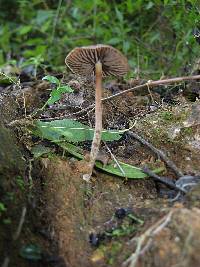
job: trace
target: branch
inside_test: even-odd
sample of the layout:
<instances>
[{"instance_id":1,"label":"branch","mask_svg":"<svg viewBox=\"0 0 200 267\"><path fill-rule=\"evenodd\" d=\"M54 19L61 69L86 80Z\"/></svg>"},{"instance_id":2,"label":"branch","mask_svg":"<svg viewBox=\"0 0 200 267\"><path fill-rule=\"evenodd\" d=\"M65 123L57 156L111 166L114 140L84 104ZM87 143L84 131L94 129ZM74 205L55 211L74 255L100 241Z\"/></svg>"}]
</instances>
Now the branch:
<instances>
[{"instance_id":1,"label":"branch","mask_svg":"<svg viewBox=\"0 0 200 267\"><path fill-rule=\"evenodd\" d=\"M200 75L195 75L193 76L188 76L178 77L167 79L153 81L151 80L145 83L128 89L118 93L102 99L102 102L109 100L127 93L140 89L147 87L147 88L154 87L159 85L163 85L180 82L194 80L200 80ZM92 104L87 107L81 110L67 115L67 117L70 117L72 115L77 115L86 112L90 109L94 108L96 104ZM55 118L45 118L40 120L46 120L50 121L51 120L55 120ZM65 118L66 118L66 115L58 117L58 119Z\"/></svg>"},{"instance_id":2,"label":"branch","mask_svg":"<svg viewBox=\"0 0 200 267\"><path fill-rule=\"evenodd\" d=\"M144 254L152 242L154 237L163 229L170 223L172 216L175 210L171 210L171 211L157 222L152 226L145 231L141 236L136 239L135 238L132 240L137 240L136 248L135 252L131 254L131 255L127 260L123 262L122 266L125 267L123 266L135 267L140 256ZM146 242L146 246L145 244Z\"/></svg>"},{"instance_id":3,"label":"branch","mask_svg":"<svg viewBox=\"0 0 200 267\"><path fill-rule=\"evenodd\" d=\"M179 177L183 176L182 170L181 172L177 167L164 153L164 152L156 148L150 143L140 136L133 132L129 131L128 130L127 134L132 137L134 138L144 145L146 145L148 147L163 160L170 169Z\"/></svg>"},{"instance_id":4,"label":"branch","mask_svg":"<svg viewBox=\"0 0 200 267\"><path fill-rule=\"evenodd\" d=\"M111 96L107 97L103 99L102 100L102 101L106 101L118 96L120 96L124 94L128 93L132 91L146 87L148 88L157 86L158 85L163 85L167 84L180 82L190 80L196 80L200 79L200 75L195 75L193 76L188 76L178 77L167 79L160 80L154 81L149 81L144 84L140 85L134 87L123 91Z\"/></svg>"},{"instance_id":5,"label":"branch","mask_svg":"<svg viewBox=\"0 0 200 267\"><path fill-rule=\"evenodd\" d=\"M177 191L184 193L186 193L186 190L180 187L179 187L175 184L166 178L158 176L158 175L153 172L147 167L145 166L146 167L142 168L142 171L154 179L155 181L165 184L165 185L170 187L171 188L176 190Z\"/></svg>"}]
</instances>

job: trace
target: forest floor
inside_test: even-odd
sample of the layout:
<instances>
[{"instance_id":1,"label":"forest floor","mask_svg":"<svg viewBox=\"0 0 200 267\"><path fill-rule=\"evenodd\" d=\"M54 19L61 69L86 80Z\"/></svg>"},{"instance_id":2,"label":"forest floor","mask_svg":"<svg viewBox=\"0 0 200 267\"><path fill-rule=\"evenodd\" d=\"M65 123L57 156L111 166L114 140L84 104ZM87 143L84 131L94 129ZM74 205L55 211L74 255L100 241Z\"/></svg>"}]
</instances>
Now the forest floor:
<instances>
[{"instance_id":1,"label":"forest floor","mask_svg":"<svg viewBox=\"0 0 200 267\"><path fill-rule=\"evenodd\" d=\"M106 165L113 155L119 160L140 168L147 165L151 169L161 168L159 175L171 182L179 181L181 176L186 177L179 184L188 193L184 194L157 182L153 178L137 179L125 179L96 170L89 184L82 179L82 170L84 163L49 141L33 137L27 129L27 122L31 123L29 115L39 108L49 97L50 84L45 81L25 81L19 84L0 87L0 175L1 181L0 190L6 210L0 212L0 259L3 267L10 266L74 266L106 266L153 267L186 266L195 267L200 265L199 247L200 243L200 226L199 222L200 210L200 185L199 187L200 173L199 155L200 149L200 104L198 99L189 100L185 88L191 92L194 84L190 82L184 88L180 85L163 87L158 87L151 90L147 88L125 94L103 102L103 119L104 129L129 129L150 143L141 143L130 134L124 133L120 140L101 144L101 161ZM94 101L93 82L82 80L72 74L63 78L63 83L69 84L74 89L74 93L63 95L59 102L51 106L37 117L41 120L48 121L65 118L74 119L85 124L94 126L94 108L87 109ZM111 80L104 83L104 98L142 83L140 80L119 81ZM38 146L45 147L45 153L36 158L31 151ZM165 154L165 160L148 145L152 145ZM82 147L85 152L89 151L91 142L85 142Z\"/></svg>"}]
</instances>

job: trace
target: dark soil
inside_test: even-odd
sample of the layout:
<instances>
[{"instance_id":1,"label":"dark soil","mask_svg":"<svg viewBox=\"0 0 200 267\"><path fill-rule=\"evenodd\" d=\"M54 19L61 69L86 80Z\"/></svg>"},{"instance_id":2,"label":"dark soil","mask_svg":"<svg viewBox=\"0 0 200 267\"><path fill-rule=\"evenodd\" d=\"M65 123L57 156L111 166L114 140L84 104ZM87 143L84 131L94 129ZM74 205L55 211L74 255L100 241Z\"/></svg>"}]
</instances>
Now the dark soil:
<instances>
[{"instance_id":1,"label":"dark soil","mask_svg":"<svg viewBox=\"0 0 200 267\"><path fill-rule=\"evenodd\" d=\"M3 152L4 158L0 157L1 166L0 170L2 201L6 206L6 211L0 213L0 246L2 267L6 267L5 260L9 258L10 266L89 266L121 266L134 252L138 243L131 240L135 237L139 238L162 218L170 219L157 232L153 231L152 237L147 235L135 262L129 261L126 266L198 266L200 262L197 250L200 241L199 226L196 219L199 215L197 193L192 191L187 197L182 199L182 205L173 204L168 197L175 196L176 192L169 191L167 187L157 184L151 178L136 180L125 180L95 170L94 174L90 183L83 182L81 169L85 165L70 155L66 155L57 147L46 141L42 142L53 151L38 159L33 159L30 148L42 141L32 138L27 129L27 122L31 123L27 116L40 107L48 99L49 91L49 84L45 82L22 83L20 88L13 86L3 88L0 93L2 125L0 129L8 136L0 145L1 152L11 151L7 154ZM168 135L170 129L188 118L193 106L180 95L170 96L177 104L162 104L161 94L152 92L151 98L146 90L123 95L104 102L104 129L127 129L134 125L134 131L145 138L158 148L163 150L184 173L192 175L200 175L198 149L194 151L190 144L192 131L192 137L199 135L199 124L191 125L192 130L183 132L176 139L171 139ZM38 116L44 120L50 120L62 118L73 118L88 125L94 126L94 109L85 109L94 102L93 82L82 80L74 76L69 75L62 80L74 87L74 93L64 96L60 101ZM147 164L150 168L163 167L164 171L162 175L174 179L179 178L151 150L129 136L125 134L120 141L111 142L107 144L117 159L139 167ZM105 97L126 89L142 81L107 81L105 85ZM40 259L33 261L20 256L21 247L36 243L41 249ZM24 206L27 210L21 231L16 241L13 237L19 224ZM111 156L102 143L101 151L104 155ZM83 144L84 151L90 150L90 142ZM11 193L15 196L11 201L7 198ZM170 114L177 119L171 120ZM10 219L10 223L6 224L6 219Z\"/></svg>"}]
</instances>

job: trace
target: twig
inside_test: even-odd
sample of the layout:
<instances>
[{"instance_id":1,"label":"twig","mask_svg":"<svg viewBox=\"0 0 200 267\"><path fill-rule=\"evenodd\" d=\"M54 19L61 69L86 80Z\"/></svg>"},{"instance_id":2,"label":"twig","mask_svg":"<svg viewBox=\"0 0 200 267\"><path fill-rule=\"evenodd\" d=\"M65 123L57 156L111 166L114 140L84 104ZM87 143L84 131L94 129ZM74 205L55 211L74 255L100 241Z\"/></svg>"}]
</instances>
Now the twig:
<instances>
[{"instance_id":1,"label":"twig","mask_svg":"<svg viewBox=\"0 0 200 267\"><path fill-rule=\"evenodd\" d=\"M145 231L138 239L137 237L137 243L135 252L125 261L123 262L123 266L135 267L140 256L145 253L153 239L154 236L156 235L163 229L167 226L171 219L172 215L173 214L175 210L171 210L171 211L157 222L152 226ZM145 242L148 237L149 239L144 247L144 244Z\"/></svg>"},{"instance_id":2,"label":"twig","mask_svg":"<svg viewBox=\"0 0 200 267\"><path fill-rule=\"evenodd\" d=\"M153 172L147 167L143 167L145 168L142 168L142 171L147 174L151 177L156 181L160 182L170 187L171 188L183 193L186 193L186 190L174 184L173 182L169 181L165 178L163 178L159 176Z\"/></svg>"},{"instance_id":3,"label":"twig","mask_svg":"<svg viewBox=\"0 0 200 267\"><path fill-rule=\"evenodd\" d=\"M146 145L148 147L163 160L170 169L179 177L183 176L182 170L181 172L177 167L164 153L164 152L156 148L151 144L143 138L135 133L130 131L128 131L127 134L132 137L134 138L144 145Z\"/></svg>"},{"instance_id":4,"label":"twig","mask_svg":"<svg viewBox=\"0 0 200 267\"><path fill-rule=\"evenodd\" d=\"M190 80L200 79L200 75L196 75L192 76L188 76L178 77L167 79L160 80L154 81L149 81L144 84L136 86L132 88L125 90L114 95L112 95L101 100L104 101L109 100L115 97L120 96L124 94L128 93L132 91L146 87L154 87L159 85L163 85L173 83L185 81Z\"/></svg>"},{"instance_id":5,"label":"twig","mask_svg":"<svg viewBox=\"0 0 200 267\"><path fill-rule=\"evenodd\" d=\"M155 103L153 96L151 92L149 84L151 81L148 81L147 84L148 92L150 96L152 103Z\"/></svg>"},{"instance_id":6,"label":"twig","mask_svg":"<svg viewBox=\"0 0 200 267\"><path fill-rule=\"evenodd\" d=\"M18 226L16 231L13 237L13 241L16 241L19 237L24 223L27 210L26 207L23 207L22 212ZM7 267L9 266L10 258L7 256L6 256L1 266L2 267Z\"/></svg>"},{"instance_id":7,"label":"twig","mask_svg":"<svg viewBox=\"0 0 200 267\"><path fill-rule=\"evenodd\" d=\"M7 256L6 256L1 266L2 267L8 267L10 260L11 259Z\"/></svg>"},{"instance_id":8,"label":"twig","mask_svg":"<svg viewBox=\"0 0 200 267\"><path fill-rule=\"evenodd\" d=\"M53 42L56 28L58 20L61 7L62 3L62 0L59 0L58 5L56 12L55 19L54 20L52 34L51 38L51 42Z\"/></svg>"},{"instance_id":9,"label":"twig","mask_svg":"<svg viewBox=\"0 0 200 267\"><path fill-rule=\"evenodd\" d=\"M120 165L118 161L110 149L104 141L104 144L109 152L111 156L120 170L124 176L126 178L127 178L125 173L123 169Z\"/></svg>"},{"instance_id":10,"label":"twig","mask_svg":"<svg viewBox=\"0 0 200 267\"><path fill-rule=\"evenodd\" d=\"M122 95L130 92L133 91L147 87L147 89L151 87L154 87L160 85L164 85L172 83L180 82L190 80L200 79L200 75L196 75L194 76L189 76L177 77L169 79L166 79L154 81L149 81L145 83L128 89L118 93L102 99L102 102L109 100ZM81 114L95 107L95 104L92 104L87 107L81 110L74 113L69 114L68 116ZM67 116L63 116L63 117L52 118L40 119L42 120L46 120L50 121L51 120L60 119Z\"/></svg>"},{"instance_id":11,"label":"twig","mask_svg":"<svg viewBox=\"0 0 200 267\"><path fill-rule=\"evenodd\" d=\"M22 93L23 97L23 104L25 119L27 116L26 104L26 100L25 97L24 92Z\"/></svg>"},{"instance_id":12,"label":"twig","mask_svg":"<svg viewBox=\"0 0 200 267\"><path fill-rule=\"evenodd\" d=\"M27 209L25 208L27 207L23 207L22 212L18 226L18 227L13 237L13 240L16 241L19 237L23 226L26 214Z\"/></svg>"}]
</instances>

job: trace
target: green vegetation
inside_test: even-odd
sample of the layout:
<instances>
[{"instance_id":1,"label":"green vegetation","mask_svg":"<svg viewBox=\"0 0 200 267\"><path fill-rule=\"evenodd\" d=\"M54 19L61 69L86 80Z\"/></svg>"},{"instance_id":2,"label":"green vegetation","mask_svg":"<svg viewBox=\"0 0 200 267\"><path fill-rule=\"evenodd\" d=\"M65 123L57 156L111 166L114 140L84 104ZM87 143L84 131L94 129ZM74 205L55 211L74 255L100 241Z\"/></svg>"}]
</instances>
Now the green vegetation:
<instances>
[{"instance_id":1,"label":"green vegetation","mask_svg":"<svg viewBox=\"0 0 200 267\"><path fill-rule=\"evenodd\" d=\"M21 191L24 191L25 189L25 183L23 177L19 176L18 176L16 178L16 183L18 187Z\"/></svg>"},{"instance_id":2,"label":"green vegetation","mask_svg":"<svg viewBox=\"0 0 200 267\"><path fill-rule=\"evenodd\" d=\"M65 69L64 63L64 59L68 52L74 47L98 43L103 43L112 45L121 50L128 57L132 70L132 76L140 75L142 77L159 78L162 74L169 75L177 75L185 72L199 55L199 45L195 40L192 33L196 26L198 27L200 17L199 6L199 1L195 0L180 0L176 1L172 0L157 0L153 1L141 0L108 1L102 0L81 0L67 1L61 0L57 1L35 0L30 1L26 0L1 0L0 23L0 65L7 64L9 60L14 66L24 68L28 65L32 65L34 69L32 73L36 76L38 71L38 67L45 69Z\"/></svg>"},{"instance_id":3,"label":"green vegetation","mask_svg":"<svg viewBox=\"0 0 200 267\"><path fill-rule=\"evenodd\" d=\"M2 212L6 211L6 207L5 207L4 203L0 202L0 214L1 216Z\"/></svg>"},{"instance_id":4,"label":"green vegetation","mask_svg":"<svg viewBox=\"0 0 200 267\"><path fill-rule=\"evenodd\" d=\"M161 115L162 119L168 121L172 121L173 120L173 116L172 112L166 111L162 112Z\"/></svg>"}]
</instances>

